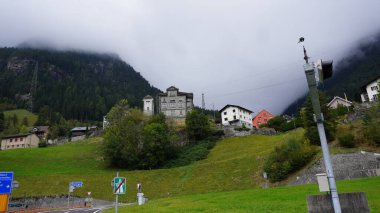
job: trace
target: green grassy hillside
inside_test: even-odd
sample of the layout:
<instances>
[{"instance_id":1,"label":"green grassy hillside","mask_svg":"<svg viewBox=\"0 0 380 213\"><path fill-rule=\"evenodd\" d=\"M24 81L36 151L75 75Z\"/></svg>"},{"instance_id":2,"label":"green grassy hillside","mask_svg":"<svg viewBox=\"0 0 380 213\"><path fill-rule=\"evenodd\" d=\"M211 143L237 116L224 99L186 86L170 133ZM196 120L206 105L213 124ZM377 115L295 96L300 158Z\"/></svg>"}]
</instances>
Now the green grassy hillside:
<instances>
[{"instance_id":1,"label":"green grassy hillside","mask_svg":"<svg viewBox=\"0 0 380 213\"><path fill-rule=\"evenodd\" d=\"M13 116L15 114L16 114L18 121L19 124L21 124L25 116L28 120L28 122L29 126L33 126L35 122L36 122L38 117L34 114L24 109L16 109L18 110L14 110L4 111L5 120L6 119Z\"/></svg>"},{"instance_id":2,"label":"green grassy hillside","mask_svg":"<svg viewBox=\"0 0 380 213\"><path fill-rule=\"evenodd\" d=\"M135 201L137 183L142 183L144 192L151 199L190 194L194 194L255 188L261 187L264 181L261 177L261 170L264 159L275 146L280 144L292 137L302 137L302 129L285 134L273 136L252 136L236 138L231 138L219 141L211 151L207 159L195 163L191 165L177 168L140 171L131 171L119 170L121 176L127 177L127 195L120 197L121 201ZM80 196L85 196L89 190L95 198L112 200L114 198L110 184L111 180L116 175L116 170L106 168L100 154L102 138L96 138L54 147L30 149L9 150L0 152L0 168L4 171L14 171L16 180L20 181L20 188L15 191L13 196L34 196L52 194L66 194L68 190L69 181L83 181L84 187L76 190L74 194Z\"/></svg>"},{"instance_id":3,"label":"green grassy hillside","mask_svg":"<svg viewBox=\"0 0 380 213\"><path fill-rule=\"evenodd\" d=\"M177 197L153 200L142 206L132 206L119 208L119 212L177 212L175 213L184 212L243 212L257 213L268 212L282 212L290 213L307 212L306 199L306 195L312 195L319 194L317 184L286 187L279 187L267 189L255 189L236 191L211 193L196 195L179 196ZM365 192L367 197L371 212L380 212L380 177L373 177L375 178L358 179L346 181L339 181L337 185L339 193L358 192ZM105 213L111 213L115 209L108 209Z\"/></svg>"}]
</instances>

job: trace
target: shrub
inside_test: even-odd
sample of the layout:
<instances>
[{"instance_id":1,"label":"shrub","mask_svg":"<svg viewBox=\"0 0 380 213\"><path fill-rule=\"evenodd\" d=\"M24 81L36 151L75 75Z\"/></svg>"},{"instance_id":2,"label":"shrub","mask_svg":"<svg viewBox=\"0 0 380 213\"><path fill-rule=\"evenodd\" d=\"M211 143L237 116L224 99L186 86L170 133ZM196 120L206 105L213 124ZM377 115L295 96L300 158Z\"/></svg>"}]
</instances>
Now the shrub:
<instances>
[{"instance_id":1,"label":"shrub","mask_svg":"<svg viewBox=\"0 0 380 213\"><path fill-rule=\"evenodd\" d=\"M338 139L340 146L348 148L352 148L356 146L355 138L353 134L349 133L348 133L346 134L345 134L338 136Z\"/></svg>"},{"instance_id":2,"label":"shrub","mask_svg":"<svg viewBox=\"0 0 380 213\"><path fill-rule=\"evenodd\" d=\"M169 161L165 164L164 168L169 168L183 166L190 164L196 161L201 160L206 158L208 154L210 149L214 147L215 143L216 142L212 141L204 140L206 141L201 141L197 144L191 144L186 146L182 148L177 158Z\"/></svg>"},{"instance_id":3,"label":"shrub","mask_svg":"<svg viewBox=\"0 0 380 213\"><path fill-rule=\"evenodd\" d=\"M47 142L45 140L41 140L38 144L38 147L41 148L47 147Z\"/></svg>"},{"instance_id":4,"label":"shrub","mask_svg":"<svg viewBox=\"0 0 380 213\"><path fill-rule=\"evenodd\" d=\"M301 168L309 162L316 153L316 150L308 144L305 144L299 141L292 139L285 144L275 148L275 149L270 155L266 161L264 165L264 171L268 173L268 177L271 182L275 182L280 181L286 179L289 174Z\"/></svg>"}]
</instances>

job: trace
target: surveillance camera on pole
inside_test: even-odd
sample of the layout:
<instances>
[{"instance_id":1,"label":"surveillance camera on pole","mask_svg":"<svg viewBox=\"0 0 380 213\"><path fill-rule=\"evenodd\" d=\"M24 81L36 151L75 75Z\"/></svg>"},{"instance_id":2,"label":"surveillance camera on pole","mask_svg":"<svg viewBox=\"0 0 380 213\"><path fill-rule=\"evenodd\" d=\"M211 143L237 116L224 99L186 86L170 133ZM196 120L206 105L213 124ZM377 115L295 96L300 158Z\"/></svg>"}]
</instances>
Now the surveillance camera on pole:
<instances>
[{"instance_id":1,"label":"surveillance camera on pole","mask_svg":"<svg viewBox=\"0 0 380 213\"><path fill-rule=\"evenodd\" d=\"M322 59L320 59L316 62L316 66L318 70L319 82L323 83L324 81L325 80L329 78L333 75L333 62L332 60L326 61L322 61Z\"/></svg>"},{"instance_id":2,"label":"surveillance camera on pole","mask_svg":"<svg viewBox=\"0 0 380 213\"><path fill-rule=\"evenodd\" d=\"M304 58L305 62L304 69L309 89L309 93L311 98L313 109L321 144L327 177L328 179L330 189L333 208L335 213L341 213L341 208L336 185L332 166L329 152L328 148L326 135L323 122L324 120L320 105L316 79L315 74L315 69L319 70L318 71L319 77L319 81L322 82L326 79L331 78L333 70L332 61L324 61L320 60L315 64L308 61L309 58L306 51L305 47L303 45ZM304 38L301 37L298 43L304 42Z\"/></svg>"}]
</instances>

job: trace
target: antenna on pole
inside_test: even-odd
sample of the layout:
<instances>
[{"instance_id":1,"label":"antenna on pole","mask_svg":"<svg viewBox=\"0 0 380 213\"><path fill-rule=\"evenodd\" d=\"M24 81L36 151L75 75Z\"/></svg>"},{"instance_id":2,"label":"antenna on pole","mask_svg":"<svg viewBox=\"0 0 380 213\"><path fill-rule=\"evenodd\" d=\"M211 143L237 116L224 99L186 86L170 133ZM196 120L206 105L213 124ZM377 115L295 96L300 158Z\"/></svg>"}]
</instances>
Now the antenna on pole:
<instances>
[{"instance_id":1,"label":"antenna on pole","mask_svg":"<svg viewBox=\"0 0 380 213\"><path fill-rule=\"evenodd\" d=\"M310 63L308 61L309 57L308 56L304 45L303 44L304 58L305 62L306 60L306 64ZM303 38L305 37L300 37L298 43L303 43L305 39Z\"/></svg>"}]
</instances>

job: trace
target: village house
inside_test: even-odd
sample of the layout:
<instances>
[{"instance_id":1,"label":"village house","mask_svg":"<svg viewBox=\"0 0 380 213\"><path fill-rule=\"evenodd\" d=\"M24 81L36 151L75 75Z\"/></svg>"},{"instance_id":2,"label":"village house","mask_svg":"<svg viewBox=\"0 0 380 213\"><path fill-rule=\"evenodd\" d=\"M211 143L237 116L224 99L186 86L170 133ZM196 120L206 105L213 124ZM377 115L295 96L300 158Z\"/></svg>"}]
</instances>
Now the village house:
<instances>
[{"instance_id":1,"label":"village house","mask_svg":"<svg viewBox=\"0 0 380 213\"><path fill-rule=\"evenodd\" d=\"M49 133L49 126L34 126L29 129L29 133L31 133L35 134L42 140L46 140Z\"/></svg>"},{"instance_id":2,"label":"village house","mask_svg":"<svg viewBox=\"0 0 380 213\"><path fill-rule=\"evenodd\" d=\"M264 109L258 113L252 120L252 123L253 127L258 128L260 127L260 125L266 124L270 119L274 117L271 113Z\"/></svg>"},{"instance_id":3,"label":"village house","mask_svg":"<svg viewBox=\"0 0 380 213\"><path fill-rule=\"evenodd\" d=\"M350 107L352 104L352 102L337 96L336 96L326 105L330 108L335 109L340 105L344 106L345 107Z\"/></svg>"},{"instance_id":4,"label":"village house","mask_svg":"<svg viewBox=\"0 0 380 213\"><path fill-rule=\"evenodd\" d=\"M186 118L186 114L192 110L193 108L193 93L181 92L180 92L178 88L172 86L168 88L166 93L160 93L158 96L158 112L162 112L163 113L169 118L175 119L179 119L181 120ZM150 106L152 107L154 106L149 103L146 104L148 105L144 105L144 109L145 109ZM144 103L146 103L145 100Z\"/></svg>"},{"instance_id":5,"label":"village house","mask_svg":"<svg viewBox=\"0 0 380 213\"><path fill-rule=\"evenodd\" d=\"M363 103L368 102L377 102L379 99L378 94L379 96L379 87L378 83L380 80L380 76L379 76L375 78L361 87L362 92L361 97L361 99Z\"/></svg>"},{"instance_id":6,"label":"village house","mask_svg":"<svg viewBox=\"0 0 380 213\"><path fill-rule=\"evenodd\" d=\"M234 125L242 127L243 125L248 128L252 129L252 119L251 115L252 111L247 109L240 106L227 104L227 105L220 110L219 111L221 114L222 121L222 125L227 126Z\"/></svg>"},{"instance_id":7,"label":"village house","mask_svg":"<svg viewBox=\"0 0 380 213\"><path fill-rule=\"evenodd\" d=\"M34 134L29 133L27 134L21 134L9 136L4 136L1 141L1 147L0 145L1 150L15 149L22 148L31 148L38 147L40 140L37 136L38 135Z\"/></svg>"}]
</instances>

